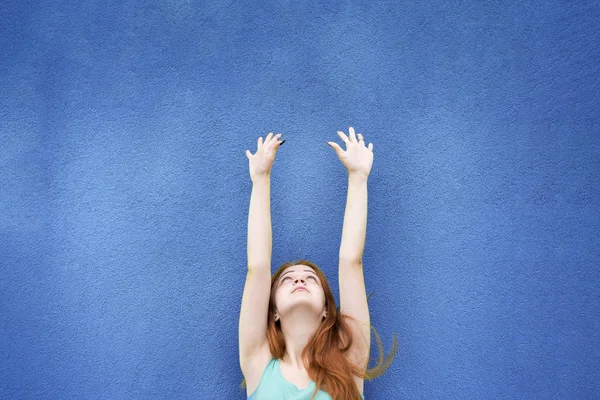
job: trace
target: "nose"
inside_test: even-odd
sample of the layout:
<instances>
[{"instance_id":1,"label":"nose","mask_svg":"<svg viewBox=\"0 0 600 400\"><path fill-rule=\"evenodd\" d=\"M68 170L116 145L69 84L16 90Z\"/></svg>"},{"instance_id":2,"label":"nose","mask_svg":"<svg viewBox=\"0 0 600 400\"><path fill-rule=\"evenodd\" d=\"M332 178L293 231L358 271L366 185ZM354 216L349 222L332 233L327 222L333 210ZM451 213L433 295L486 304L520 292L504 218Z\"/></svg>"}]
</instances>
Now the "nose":
<instances>
[{"instance_id":1,"label":"nose","mask_svg":"<svg viewBox=\"0 0 600 400\"><path fill-rule=\"evenodd\" d=\"M306 281L302 278L296 278L295 283L299 283L298 282L300 279L304 284L305 282Z\"/></svg>"}]
</instances>

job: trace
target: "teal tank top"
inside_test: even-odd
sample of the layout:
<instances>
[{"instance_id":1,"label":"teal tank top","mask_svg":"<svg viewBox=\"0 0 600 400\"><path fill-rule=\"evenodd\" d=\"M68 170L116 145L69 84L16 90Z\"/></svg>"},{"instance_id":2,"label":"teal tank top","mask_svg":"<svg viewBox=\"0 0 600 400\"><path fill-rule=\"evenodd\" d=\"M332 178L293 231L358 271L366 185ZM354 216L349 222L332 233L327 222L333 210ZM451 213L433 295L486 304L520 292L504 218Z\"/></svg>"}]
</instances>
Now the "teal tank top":
<instances>
[{"instance_id":1,"label":"teal tank top","mask_svg":"<svg viewBox=\"0 0 600 400\"><path fill-rule=\"evenodd\" d=\"M315 382L311 381L307 387L301 390L291 383L285 380L281 373L279 359L271 358L263 372L258 386L254 392L248 398L248 400L310 400L313 392L316 386ZM332 397L320 388L313 400L332 400ZM360 396L364 399L364 395Z\"/></svg>"}]
</instances>

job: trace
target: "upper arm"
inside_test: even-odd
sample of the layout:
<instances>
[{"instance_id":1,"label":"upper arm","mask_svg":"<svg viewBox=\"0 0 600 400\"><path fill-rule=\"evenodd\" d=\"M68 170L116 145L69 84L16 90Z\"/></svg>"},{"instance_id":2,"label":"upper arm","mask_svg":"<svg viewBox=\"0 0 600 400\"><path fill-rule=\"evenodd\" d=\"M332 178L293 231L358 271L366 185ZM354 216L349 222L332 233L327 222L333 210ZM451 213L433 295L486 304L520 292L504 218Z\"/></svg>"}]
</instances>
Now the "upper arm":
<instances>
[{"instance_id":1,"label":"upper arm","mask_svg":"<svg viewBox=\"0 0 600 400\"><path fill-rule=\"evenodd\" d=\"M340 311L356 320L346 319L351 329L353 340L352 348L349 351L350 357L357 365L366 369L368 361L370 348L370 319L363 273L362 261L348 261L340 259L339 272Z\"/></svg>"},{"instance_id":2,"label":"upper arm","mask_svg":"<svg viewBox=\"0 0 600 400\"><path fill-rule=\"evenodd\" d=\"M266 329L267 331L267 318L270 293L271 277L270 266L248 269L242 300L239 324L239 349L240 365L243 370L246 363L267 342Z\"/></svg>"}]
</instances>

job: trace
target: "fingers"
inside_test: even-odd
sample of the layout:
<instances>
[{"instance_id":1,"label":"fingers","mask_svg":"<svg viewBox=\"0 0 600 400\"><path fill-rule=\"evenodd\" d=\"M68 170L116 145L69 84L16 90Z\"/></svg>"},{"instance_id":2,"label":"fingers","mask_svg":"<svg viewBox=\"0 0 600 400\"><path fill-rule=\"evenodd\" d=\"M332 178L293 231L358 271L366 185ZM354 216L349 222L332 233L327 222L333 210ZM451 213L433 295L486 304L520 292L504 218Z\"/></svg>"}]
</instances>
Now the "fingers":
<instances>
[{"instance_id":1,"label":"fingers","mask_svg":"<svg viewBox=\"0 0 600 400\"><path fill-rule=\"evenodd\" d=\"M335 150L336 154L340 155L340 152L343 152L343 149L335 142L328 142L326 143Z\"/></svg>"},{"instance_id":2,"label":"fingers","mask_svg":"<svg viewBox=\"0 0 600 400\"><path fill-rule=\"evenodd\" d=\"M267 145L272 142L277 142L277 141L282 134L278 134L274 135L272 131L265 137L264 144L263 142L263 138L259 137L257 141L257 152L259 151L262 146ZM250 160L251 159L253 155L250 151L251 150L246 150L245 155L246 153L246 157ZM280 142L279 143L278 148L284 141Z\"/></svg>"},{"instance_id":3,"label":"fingers","mask_svg":"<svg viewBox=\"0 0 600 400\"><path fill-rule=\"evenodd\" d=\"M341 131L337 131L338 134L342 140L346 143L349 141L352 142L357 142L357 140L354 128L350 126L349 129L349 137L345 135L345 133Z\"/></svg>"},{"instance_id":4,"label":"fingers","mask_svg":"<svg viewBox=\"0 0 600 400\"><path fill-rule=\"evenodd\" d=\"M257 148L259 148L264 144L267 144L272 136L273 134L273 132L270 132L265 138L264 143L262 137L259 137L258 141Z\"/></svg>"},{"instance_id":5,"label":"fingers","mask_svg":"<svg viewBox=\"0 0 600 400\"><path fill-rule=\"evenodd\" d=\"M272 132L270 132L265 139L264 144L269 144L267 143L275 142L281 137L282 133L275 134Z\"/></svg>"},{"instance_id":6,"label":"fingers","mask_svg":"<svg viewBox=\"0 0 600 400\"><path fill-rule=\"evenodd\" d=\"M339 135L343 142L346 143L349 141L349 140L347 136L341 131L337 131L338 137Z\"/></svg>"},{"instance_id":7,"label":"fingers","mask_svg":"<svg viewBox=\"0 0 600 400\"><path fill-rule=\"evenodd\" d=\"M350 126L349 129L350 142L351 141L355 142L357 141L355 133L354 128Z\"/></svg>"},{"instance_id":8,"label":"fingers","mask_svg":"<svg viewBox=\"0 0 600 400\"><path fill-rule=\"evenodd\" d=\"M357 136L359 144L362 144L364 147L364 139L361 133L358 133Z\"/></svg>"},{"instance_id":9,"label":"fingers","mask_svg":"<svg viewBox=\"0 0 600 400\"><path fill-rule=\"evenodd\" d=\"M263 143L263 137L259 137L257 143L257 149L258 149L262 146L267 144L274 140L276 140L282 135L281 133L274 135L274 133L273 132L269 132L267 136L265 138Z\"/></svg>"},{"instance_id":10,"label":"fingers","mask_svg":"<svg viewBox=\"0 0 600 400\"><path fill-rule=\"evenodd\" d=\"M278 144L278 141L282 134L280 133L273 136L271 136L271 141L270 139L269 144L273 143L273 145L271 145L275 148L278 148L280 144Z\"/></svg>"},{"instance_id":11,"label":"fingers","mask_svg":"<svg viewBox=\"0 0 600 400\"><path fill-rule=\"evenodd\" d=\"M364 136L360 133L356 134L354 128L350 126L349 129L349 137L345 135L345 133L341 131L337 131L338 136L348 145L348 142L356 142L362 145L363 146L368 148L371 152L373 148L373 144L371 143L370 142L368 146L365 146ZM337 147L341 149L339 146ZM327 143L330 144L330 142Z\"/></svg>"}]
</instances>

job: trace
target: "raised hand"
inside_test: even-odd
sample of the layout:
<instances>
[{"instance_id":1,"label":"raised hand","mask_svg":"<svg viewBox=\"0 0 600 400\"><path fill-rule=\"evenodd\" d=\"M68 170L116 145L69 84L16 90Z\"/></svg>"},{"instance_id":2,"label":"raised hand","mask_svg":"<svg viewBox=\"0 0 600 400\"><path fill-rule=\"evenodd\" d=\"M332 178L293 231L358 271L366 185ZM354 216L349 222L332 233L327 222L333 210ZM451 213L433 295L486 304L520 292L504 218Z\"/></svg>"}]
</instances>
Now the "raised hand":
<instances>
[{"instance_id":1,"label":"raised hand","mask_svg":"<svg viewBox=\"0 0 600 400\"><path fill-rule=\"evenodd\" d=\"M369 143L368 147L365 146L364 138L360 132L356 137L353 127L349 127L349 138L343 131L337 131L337 133L347 146L345 152L336 142L327 142L335 151L342 163L347 169L349 174L363 175L364 177L368 177L373 163L373 144Z\"/></svg>"},{"instance_id":2,"label":"raised hand","mask_svg":"<svg viewBox=\"0 0 600 400\"><path fill-rule=\"evenodd\" d=\"M257 151L253 155L250 150L246 150L246 155L249 160L249 170L251 178L254 182L254 178L261 176L269 176L276 154L278 148L284 141L277 140L281 137L281 133L274 135L271 131L266 137L263 144L263 137L259 137L257 143Z\"/></svg>"}]
</instances>

